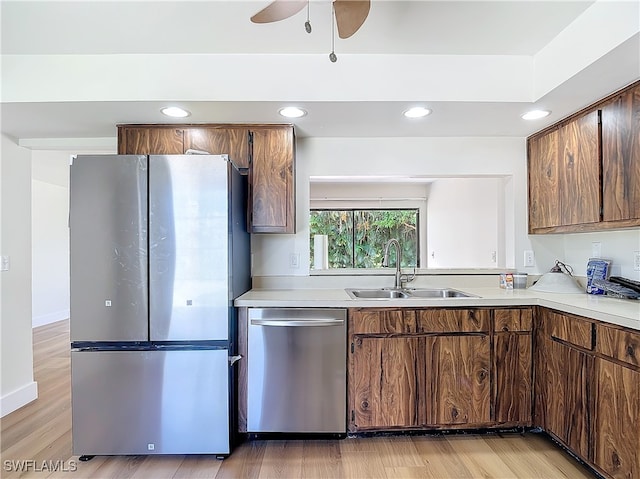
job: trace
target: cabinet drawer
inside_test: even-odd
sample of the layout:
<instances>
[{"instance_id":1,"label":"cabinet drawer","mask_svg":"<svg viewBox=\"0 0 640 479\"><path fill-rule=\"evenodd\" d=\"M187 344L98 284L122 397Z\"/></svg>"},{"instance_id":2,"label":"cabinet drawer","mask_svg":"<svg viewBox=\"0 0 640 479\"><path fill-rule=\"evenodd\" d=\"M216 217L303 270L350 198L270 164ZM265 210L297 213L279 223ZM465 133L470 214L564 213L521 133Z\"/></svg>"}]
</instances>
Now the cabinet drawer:
<instances>
[{"instance_id":1,"label":"cabinet drawer","mask_svg":"<svg viewBox=\"0 0 640 479\"><path fill-rule=\"evenodd\" d=\"M458 332L488 332L490 327L490 310L464 309L425 309L416 311L416 328L419 333Z\"/></svg>"},{"instance_id":2,"label":"cabinet drawer","mask_svg":"<svg viewBox=\"0 0 640 479\"><path fill-rule=\"evenodd\" d=\"M596 352L600 353L604 355L627 363L634 366L640 366L640 334L626 331L598 324L596 327Z\"/></svg>"},{"instance_id":3,"label":"cabinet drawer","mask_svg":"<svg viewBox=\"0 0 640 479\"><path fill-rule=\"evenodd\" d=\"M593 350L593 332L594 324L580 319L576 317L549 312L548 316L550 323L551 338L552 337L589 350Z\"/></svg>"},{"instance_id":4,"label":"cabinet drawer","mask_svg":"<svg viewBox=\"0 0 640 479\"><path fill-rule=\"evenodd\" d=\"M411 333L415 333L415 314L411 311L404 311L401 309L351 309L349 312L349 334L374 334Z\"/></svg>"},{"instance_id":5,"label":"cabinet drawer","mask_svg":"<svg viewBox=\"0 0 640 479\"><path fill-rule=\"evenodd\" d=\"M494 313L494 331L497 332L522 331L531 331L532 321L532 309L497 309Z\"/></svg>"}]
</instances>

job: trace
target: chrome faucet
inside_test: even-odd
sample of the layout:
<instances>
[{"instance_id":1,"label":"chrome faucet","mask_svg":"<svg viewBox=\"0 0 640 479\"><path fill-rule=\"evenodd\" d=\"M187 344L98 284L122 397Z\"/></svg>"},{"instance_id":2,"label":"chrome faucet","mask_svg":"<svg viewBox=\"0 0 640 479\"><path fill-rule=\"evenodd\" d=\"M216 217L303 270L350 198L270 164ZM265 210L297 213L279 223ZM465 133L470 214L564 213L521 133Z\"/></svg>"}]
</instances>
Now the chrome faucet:
<instances>
[{"instance_id":1,"label":"chrome faucet","mask_svg":"<svg viewBox=\"0 0 640 479\"><path fill-rule=\"evenodd\" d=\"M396 250L396 265L395 280L394 289L400 289L402 284L401 263L401 248L399 243L397 239L392 238L387 242L385 246L383 259L382 264L383 267L389 267L389 250L392 245L394 245Z\"/></svg>"},{"instance_id":2,"label":"chrome faucet","mask_svg":"<svg viewBox=\"0 0 640 479\"><path fill-rule=\"evenodd\" d=\"M394 289L403 289L404 287L403 283L412 282L416 276L416 268L414 267L413 275L402 274L401 269L402 256L401 247L398 240L392 237L385 245L382 266L385 267L389 267L389 250L392 244L394 245L396 250L396 268Z\"/></svg>"}]
</instances>

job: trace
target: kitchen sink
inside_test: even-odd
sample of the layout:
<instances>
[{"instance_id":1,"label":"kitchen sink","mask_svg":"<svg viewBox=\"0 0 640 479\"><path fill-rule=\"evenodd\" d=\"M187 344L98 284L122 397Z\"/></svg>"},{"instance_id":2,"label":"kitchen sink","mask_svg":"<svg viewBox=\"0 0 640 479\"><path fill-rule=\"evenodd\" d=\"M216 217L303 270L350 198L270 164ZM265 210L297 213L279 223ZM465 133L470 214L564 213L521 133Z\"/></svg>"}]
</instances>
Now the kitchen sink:
<instances>
[{"instance_id":1,"label":"kitchen sink","mask_svg":"<svg viewBox=\"0 0 640 479\"><path fill-rule=\"evenodd\" d=\"M390 299L405 298L409 297L407 293L402 290L390 289L346 289L347 292L351 297L359 299Z\"/></svg>"},{"instance_id":2,"label":"kitchen sink","mask_svg":"<svg viewBox=\"0 0 640 479\"><path fill-rule=\"evenodd\" d=\"M457 290L449 288L421 288L399 289L358 289L348 288L344 290L354 299L395 299L418 298L473 298L477 296Z\"/></svg>"},{"instance_id":3,"label":"kitchen sink","mask_svg":"<svg viewBox=\"0 0 640 479\"><path fill-rule=\"evenodd\" d=\"M453 289L421 289L415 288L417 289L408 289L407 291L412 297L425 298L456 298L477 297L477 296Z\"/></svg>"}]
</instances>

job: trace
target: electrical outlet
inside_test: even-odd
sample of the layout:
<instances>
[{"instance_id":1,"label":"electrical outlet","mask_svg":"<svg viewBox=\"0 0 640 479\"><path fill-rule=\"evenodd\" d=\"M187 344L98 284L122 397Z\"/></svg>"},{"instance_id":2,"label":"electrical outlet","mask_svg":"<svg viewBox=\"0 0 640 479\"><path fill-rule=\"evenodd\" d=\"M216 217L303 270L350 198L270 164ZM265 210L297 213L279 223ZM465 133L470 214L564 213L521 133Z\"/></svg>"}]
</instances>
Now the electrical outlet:
<instances>
[{"instance_id":1,"label":"electrical outlet","mask_svg":"<svg viewBox=\"0 0 640 479\"><path fill-rule=\"evenodd\" d=\"M527 267L534 267L535 265L535 258L534 251L530 250L525 250L524 253L524 266Z\"/></svg>"},{"instance_id":2,"label":"electrical outlet","mask_svg":"<svg viewBox=\"0 0 640 479\"><path fill-rule=\"evenodd\" d=\"M298 269L300 266L300 253L291 253L290 256L290 268L294 269Z\"/></svg>"},{"instance_id":3,"label":"electrical outlet","mask_svg":"<svg viewBox=\"0 0 640 479\"><path fill-rule=\"evenodd\" d=\"M3 255L1 256L0 267L0 271L9 271L10 267L10 257L7 255Z\"/></svg>"},{"instance_id":4,"label":"electrical outlet","mask_svg":"<svg viewBox=\"0 0 640 479\"><path fill-rule=\"evenodd\" d=\"M635 251L634 254L634 263L633 261L634 267L634 271L640 271L640 251Z\"/></svg>"}]
</instances>

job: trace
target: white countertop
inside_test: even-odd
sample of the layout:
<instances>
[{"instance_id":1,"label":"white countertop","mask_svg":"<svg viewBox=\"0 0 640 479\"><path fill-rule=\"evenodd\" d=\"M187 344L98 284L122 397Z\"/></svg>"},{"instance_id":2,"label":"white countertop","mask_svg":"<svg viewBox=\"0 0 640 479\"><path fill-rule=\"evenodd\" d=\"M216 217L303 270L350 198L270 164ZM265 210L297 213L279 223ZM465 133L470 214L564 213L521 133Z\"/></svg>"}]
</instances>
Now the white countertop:
<instances>
[{"instance_id":1,"label":"white countertop","mask_svg":"<svg viewBox=\"0 0 640 479\"><path fill-rule=\"evenodd\" d=\"M620 299L583 293L577 294L564 294L535 292L528 289L505 290L498 287L465 287L457 289L479 297L461 298L441 298L369 299L352 299L344 289L252 289L235 300L235 306L242 307L342 307L346 308L363 307L463 307L486 306L493 307L538 305L633 329L640 330L640 301Z\"/></svg>"}]
</instances>

